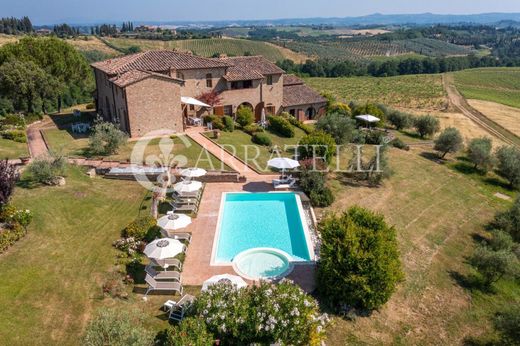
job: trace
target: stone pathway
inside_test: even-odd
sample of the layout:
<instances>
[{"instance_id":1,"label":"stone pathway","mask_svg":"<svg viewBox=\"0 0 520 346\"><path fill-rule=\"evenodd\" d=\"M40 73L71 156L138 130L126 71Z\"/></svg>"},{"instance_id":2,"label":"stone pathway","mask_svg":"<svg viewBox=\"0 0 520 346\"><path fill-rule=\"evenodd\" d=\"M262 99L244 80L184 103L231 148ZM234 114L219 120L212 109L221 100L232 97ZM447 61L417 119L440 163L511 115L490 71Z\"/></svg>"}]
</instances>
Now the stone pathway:
<instances>
[{"instance_id":1,"label":"stone pathway","mask_svg":"<svg viewBox=\"0 0 520 346\"><path fill-rule=\"evenodd\" d=\"M185 133L192 139L231 168L247 178L248 180L259 181L263 181L274 177L271 175L259 174L244 162L238 159L226 151L203 135L204 128L200 127L194 127L186 130Z\"/></svg>"},{"instance_id":2,"label":"stone pathway","mask_svg":"<svg viewBox=\"0 0 520 346\"><path fill-rule=\"evenodd\" d=\"M37 157L46 155L48 152L48 148L43 138L41 131L44 127L48 127L52 121L49 119L45 119L45 120L38 122L32 124L28 126L27 131L27 139L29 151L31 158L35 158Z\"/></svg>"}]
</instances>

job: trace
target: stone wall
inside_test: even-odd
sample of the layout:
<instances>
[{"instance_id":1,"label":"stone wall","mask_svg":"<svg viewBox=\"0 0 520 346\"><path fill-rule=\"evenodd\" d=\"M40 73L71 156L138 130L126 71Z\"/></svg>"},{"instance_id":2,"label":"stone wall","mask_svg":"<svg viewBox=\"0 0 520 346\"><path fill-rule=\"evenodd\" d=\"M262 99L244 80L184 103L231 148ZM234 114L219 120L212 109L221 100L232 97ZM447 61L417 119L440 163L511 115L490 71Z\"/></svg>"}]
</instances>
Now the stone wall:
<instances>
[{"instance_id":1,"label":"stone wall","mask_svg":"<svg viewBox=\"0 0 520 346\"><path fill-rule=\"evenodd\" d=\"M163 130L168 130L168 132L183 132L183 121L181 104L180 100L181 94L181 86L173 82L156 78L148 78L137 83L129 85L126 89L126 93L131 137L140 137L152 131Z\"/></svg>"}]
</instances>

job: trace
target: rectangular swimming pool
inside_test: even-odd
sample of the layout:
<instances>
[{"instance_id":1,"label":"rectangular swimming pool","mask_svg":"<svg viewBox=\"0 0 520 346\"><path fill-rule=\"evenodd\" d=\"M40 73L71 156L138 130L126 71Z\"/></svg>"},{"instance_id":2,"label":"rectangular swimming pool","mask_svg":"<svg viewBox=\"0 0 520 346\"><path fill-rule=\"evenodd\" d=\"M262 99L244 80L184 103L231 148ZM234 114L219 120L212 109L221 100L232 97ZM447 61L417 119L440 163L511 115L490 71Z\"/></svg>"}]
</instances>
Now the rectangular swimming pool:
<instances>
[{"instance_id":1,"label":"rectangular swimming pool","mask_svg":"<svg viewBox=\"0 0 520 346\"><path fill-rule=\"evenodd\" d=\"M303 209L299 195L294 193L225 193L222 198L219 219L214 243L212 260L213 264L230 264L235 256L244 251L255 248L272 248L283 251L292 257L292 261L313 261L313 252L307 225L304 218Z\"/></svg>"}]
</instances>

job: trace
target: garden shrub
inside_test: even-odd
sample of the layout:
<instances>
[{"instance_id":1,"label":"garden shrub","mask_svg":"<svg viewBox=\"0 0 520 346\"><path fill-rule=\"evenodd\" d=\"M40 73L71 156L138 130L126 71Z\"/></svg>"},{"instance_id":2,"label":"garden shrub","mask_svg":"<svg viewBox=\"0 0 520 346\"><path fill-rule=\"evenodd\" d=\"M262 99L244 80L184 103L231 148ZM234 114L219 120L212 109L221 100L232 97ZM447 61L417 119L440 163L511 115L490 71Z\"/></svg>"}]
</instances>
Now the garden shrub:
<instances>
[{"instance_id":1,"label":"garden shrub","mask_svg":"<svg viewBox=\"0 0 520 346\"><path fill-rule=\"evenodd\" d=\"M19 174L17 170L15 165L9 163L9 159L5 159L0 161L0 215L3 207L7 204L15 188L15 184L19 177Z\"/></svg>"},{"instance_id":2,"label":"garden shrub","mask_svg":"<svg viewBox=\"0 0 520 346\"><path fill-rule=\"evenodd\" d=\"M244 127L253 123L254 121L254 116L253 111L249 107L241 106L237 109L236 114L236 121L240 126Z\"/></svg>"},{"instance_id":3,"label":"garden shrub","mask_svg":"<svg viewBox=\"0 0 520 346\"><path fill-rule=\"evenodd\" d=\"M513 249L514 243L512 238L511 235L506 232L502 230L493 230L491 231L492 237L488 240L488 244L491 249L495 251L505 250L506 251L510 251Z\"/></svg>"},{"instance_id":4,"label":"garden shrub","mask_svg":"<svg viewBox=\"0 0 520 346\"><path fill-rule=\"evenodd\" d=\"M410 150L409 144L408 146L403 140L399 138L395 138L391 143L393 147L395 147L402 150L406 150L406 151Z\"/></svg>"},{"instance_id":5,"label":"garden shrub","mask_svg":"<svg viewBox=\"0 0 520 346\"><path fill-rule=\"evenodd\" d=\"M319 119L316 125L316 130L320 130L330 134L338 145L348 143L353 141L354 135L356 131L356 122L351 118L339 113L328 113L328 114Z\"/></svg>"},{"instance_id":6,"label":"garden shrub","mask_svg":"<svg viewBox=\"0 0 520 346\"><path fill-rule=\"evenodd\" d=\"M336 114L340 114L346 116L351 116L352 112L351 108L346 104L338 102L333 102L327 109L327 113Z\"/></svg>"},{"instance_id":7,"label":"garden shrub","mask_svg":"<svg viewBox=\"0 0 520 346\"><path fill-rule=\"evenodd\" d=\"M1 136L5 139L14 141L20 143L26 143L27 141L25 131L21 130L6 130L1 133Z\"/></svg>"},{"instance_id":8,"label":"garden shrub","mask_svg":"<svg viewBox=\"0 0 520 346\"><path fill-rule=\"evenodd\" d=\"M255 133L263 132L265 131L263 127L257 124L253 124L255 123L248 125L243 127L242 130L247 133L251 135L252 135Z\"/></svg>"},{"instance_id":9,"label":"garden shrub","mask_svg":"<svg viewBox=\"0 0 520 346\"><path fill-rule=\"evenodd\" d=\"M385 115L384 110L383 110L377 105L370 103L367 103L363 104L359 104L352 108L352 116L365 115L372 115L380 119L381 121L375 125L379 126L383 124L385 120Z\"/></svg>"},{"instance_id":10,"label":"garden shrub","mask_svg":"<svg viewBox=\"0 0 520 346\"><path fill-rule=\"evenodd\" d=\"M142 241L144 240L148 242L153 240L160 235L160 229L157 225L157 221L151 216L144 216L146 217L141 217L135 220L126 226L122 232L122 236L126 238L133 238L138 241Z\"/></svg>"},{"instance_id":11,"label":"garden shrub","mask_svg":"<svg viewBox=\"0 0 520 346\"><path fill-rule=\"evenodd\" d=\"M212 123L212 125L213 129L224 130L225 127L221 117L216 115L208 115L203 118L204 120L204 124Z\"/></svg>"},{"instance_id":12,"label":"garden shrub","mask_svg":"<svg viewBox=\"0 0 520 346\"><path fill-rule=\"evenodd\" d=\"M201 319L193 317L189 317L182 320L182 322L178 325L170 327L167 331L167 340L166 344L169 346L198 346L213 345L214 341L213 335L209 332L205 321Z\"/></svg>"},{"instance_id":13,"label":"garden shrub","mask_svg":"<svg viewBox=\"0 0 520 346\"><path fill-rule=\"evenodd\" d=\"M292 116L290 113L284 112L279 115L289 121L289 123L295 127L299 128L305 132L307 134L308 134L314 131L314 127L305 124L301 121L297 120L296 117Z\"/></svg>"},{"instance_id":14,"label":"garden shrub","mask_svg":"<svg viewBox=\"0 0 520 346\"><path fill-rule=\"evenodd\" d=\"M8 114L4 116L4 118L0 121L0 125L20 128L25 128L26 125L24 116L20 114Z\"/></svg>"},{"instance_id":15,"label":"garden shrub","mask_svg":"<svg viewBox=\"0 0 520 346\"><path fill-rule=\"evenodd\" d=\"M154 344L154 333L144 327L145 321L143 314L136 309L129 310L118 308L100 308L94 317L87 325L82 344L86 346L114 345L151 346Z\"/></svg>"},{"instance_id":16,"label":"garden shrub","mask_svg":"<svg viewBox=\"0 0 520 346\"><path fill-rule=\"evenodd\" d=\"M333 203L335 198L331 190L326 184L326 173L324 171L326 167L322 166L314 166L312 161L310 160L302 162L300 174L299 184L302 189L308 196L312 205L316 207L325 207L329 206Z\"/></svg>"},{"instance_id":17,"label":"garden shrub","mask_svg":"<svg viewBox=\"0 0 520 346\"><path fill-rule=\"evenodd\" d=\"M205 322L208 330L224 344L247 345L255 343L262 344L269 344L280 343L286 345L320 345L324 335L324 329L328 321L328 317L320 314L316 301L291 282L285 279L276 284L262 282L258 285L237 290L232 285L223 283L211 286L207 291L202 292L195 302L191 315Z\"/></svg>"},{"instance_id":18,"label":"garden shrub","mask_svg":"<svg viewBox=\"0 0 520 346\"><path fill-rule=\"evenodd\" d=\"M17 241L23 237L24 237L27 232L27 229L21 225L17 223L13 223L5 225L3 229L0 229L0 253L4 252L7 249Z\"/></svg>"},{"instance_id":19,"label":"garden shrub","mask_svg":"<svg viewBox=\"0 0 520 346\"><path fill-rule=\"evenodd\" d=\"M316 131L312 133L303 137L300 141L298 145L298 151L299 159L312 159L323 158L329 164L336 152L336 143L333 137L329 134L323 131Z\"/></svg>"},{"instance_id":20,"label":"garden shrub","mask_svg":"<svg viewBox=\"0 0 520 346\"><path fill-rule=\"evenodd\" d=\"M113 154L117 152L121 145L125 144L128 138L127 134L120 130L115 124L108 122L99 122L95 124L95 125L89 138L89 149L92 154L103 155L109 155Z\"/></svg>"},{"instance_id":21,"label":"garden shrub","mask_svg":"<svg viewBox=\"0 0 520 346\"><path fill-rule=\"evenodd\" d=\"M269 125L269 129L273 132L283 137L290 138L294 137L295 136L295 132L293 127L290 122L286 119L280 116L269 116L268 119Z\"/></svg>"},{"instance_id":22,"label":"garden shrub","mask_svg":"<svg viewBox=\"0 0 520 346\"><path fill-rule=\"evenodd\" d=\"M34 159L31 163L27 168L27 170L32 178L32 180L38 183L50 185L55 185L57 178L64 175L66 169L67 163L66 159L62 156L55 156L51 155Z\"/></svg>"},{"instance_id":23,"label":"garden shrub","mask_svg":"<svg viewBox=\"0 0 520 346\"><path fill-rule=\"evenodd\" d=\"M234 121L232 117L225 115L222 118L224 127L224 131L229 132L233 132L234 130Z\"/></svg>"},{"instance_id":24,"label":"garden shrub","mask_svg":"<svg viewBox=\"0 0 520 346\"><path fill-rule=\"evenodd\" d=\"M414 126L421 138L430 137L434 135L435 133L439 131L440 127L440 123L437 118L430 115L424 115L415 118L414 122Z\"/></svg>"},{"instance_id":25,"label":"garden shrub","mask_svg":"<svg viewBox=\"0 0 520 346\"><path fill-rule=\"evenodd\" d=\"M320 223L319 228L322 240L317 277L319 295L332 306L345 308L377 309L387 302L396 289L397 285L403 278L399 253L396 238L396 230L387 224L382 216L360 207L355 206L339 215L332 214L328 216Z\"/></svg>"},{"instance_id":26,"label":"garden shrub","mask_svg":"<svg viewBox=\"0 0 520 346\"><path fill-rule=\"evenodd\" d=\"M272 145L272 141L268 134L262 133L254 133L252 137L252 142L256 144L264 146L268 146Z\"/></svg>"}]
</instances>

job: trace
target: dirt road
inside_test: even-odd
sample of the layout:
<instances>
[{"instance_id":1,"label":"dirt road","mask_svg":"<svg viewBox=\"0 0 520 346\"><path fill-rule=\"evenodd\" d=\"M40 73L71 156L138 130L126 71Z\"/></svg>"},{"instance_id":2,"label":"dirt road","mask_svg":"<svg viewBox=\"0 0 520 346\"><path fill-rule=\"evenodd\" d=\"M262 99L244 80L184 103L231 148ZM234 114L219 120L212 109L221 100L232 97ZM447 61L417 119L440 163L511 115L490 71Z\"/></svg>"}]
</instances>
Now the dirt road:
<instances>
[{"instance_id":1,"label":"dirt road","mask_svg":"<svg viewBox=\"0 0 520 346\"><path fill-rule=\"evenodd\" d=\"M514 145L520 147L520 138L505 128L494 122L468 104L464 97L459 93L454 84L453 75L449 74L443 74L443 84L448 96L449 104L458 111L463 114L489 133L491 135L510 145Z\"/></svg>"}]
</instances>

